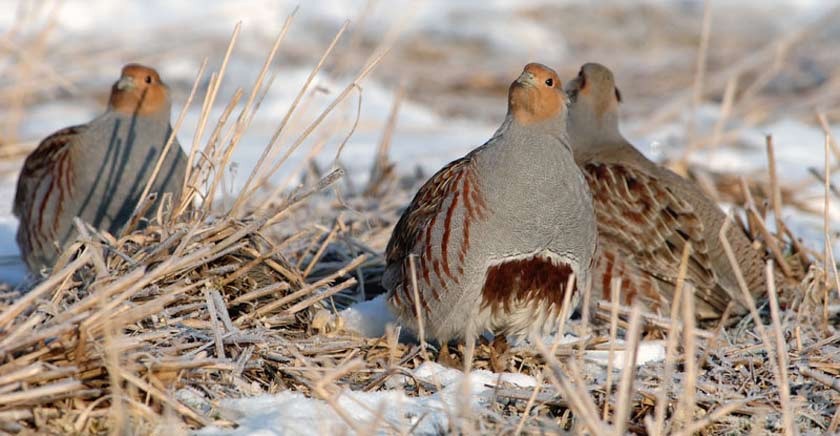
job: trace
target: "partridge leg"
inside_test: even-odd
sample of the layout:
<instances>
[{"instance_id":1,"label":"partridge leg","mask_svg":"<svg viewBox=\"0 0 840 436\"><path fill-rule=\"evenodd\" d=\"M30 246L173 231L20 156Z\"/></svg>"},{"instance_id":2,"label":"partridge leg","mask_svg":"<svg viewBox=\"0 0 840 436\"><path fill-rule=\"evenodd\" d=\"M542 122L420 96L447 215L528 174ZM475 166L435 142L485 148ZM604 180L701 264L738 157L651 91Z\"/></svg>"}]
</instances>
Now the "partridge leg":
<instances>
[{"instance_id":1,"label":"partridge leg","mask_svg":"<svg viewBox=\"0 0 840 436\"><path fill-rule=\"evenodd\" d=\"M448 343L444 343L440 345L440 351L438 355L438 363L451 368L457 369L461 369L461 363L457 356L451 354L449 348Z\"/></svg>"},{"instance_id":2,"label":"partridge leg","mask_svg":"<svg viewBox=\"0 0 840 436\"><path fill-rule=\"evenodd\" d=\"M493 372L506 372L510 360L509 347L506 336L502 334L495 336L489 347L490 351L490 365Z\"/></svg>"}]
</instances>

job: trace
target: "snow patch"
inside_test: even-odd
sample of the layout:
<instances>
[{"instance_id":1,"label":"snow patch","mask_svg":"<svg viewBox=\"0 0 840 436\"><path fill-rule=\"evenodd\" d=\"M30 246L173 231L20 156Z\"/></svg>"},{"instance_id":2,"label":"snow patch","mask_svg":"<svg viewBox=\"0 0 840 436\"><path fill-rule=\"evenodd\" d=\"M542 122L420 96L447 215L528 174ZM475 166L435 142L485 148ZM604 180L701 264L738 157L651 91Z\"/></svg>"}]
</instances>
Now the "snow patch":
<instances>
[{"instance_id":1,"label":"snow patch","mask_svg":"<svg viewBox=\"0 0 840 436\"><path fill-rule=\"evenodd\" d=\"M346 330L354 331L365 337L371 338L380 337L385 334L385 328L388 323L392 323L396 324L396 319L387 306L387 297L384 293L373 299L358 303L348 308L341 311L338 315L342 320L342 324Z\"/></svg>"},{"instance_id":2,"label":"snow patch","mask_svg":"<svg viewBox=\"0 0 840 436\"><path fill-rule=\"evenodd\" d=\"M635 362L636 366L641 366L647 363L664 360L666 352L664 341L641 341L638 348ZM594 350L585 352L585 360L605 366L609 365L609 350ZM614 350L612 362L612 367L619 370L624 368L626 356L624 350ZM617 339L615 343L617 349L626 343L623 340Z\"/></svg>"},{"instance_id":3,"label":"snow patch","mask_svg":"<svg viewBox=\"0 0 840 436\"><path fill-rule=\"evenodd\" d=\"M475 410L487 405L493 396L493 387L499 382L526 388L536 386L536 380L528 375L510 373L496 374L486 371L473 371L467 377L459 370L444 367L436 363L426 362L416 369L412 374L416 380L441 387L440 392L422 397L409 397L400 390L372 392L343 391L336 399L337 409L322 400L308 398L297 392L286 391L276 394L243 399L222 400L219 412L224 418L235 421L238 425L237 429L206 428L196 433L204 436L337 434L354 433L354 429L370 429L375 422L379 429L387 428L403 431L413 428L413 434L444 434L450 423L450 418L459 414L462 404Z\"/></svg>"}]
</instances>

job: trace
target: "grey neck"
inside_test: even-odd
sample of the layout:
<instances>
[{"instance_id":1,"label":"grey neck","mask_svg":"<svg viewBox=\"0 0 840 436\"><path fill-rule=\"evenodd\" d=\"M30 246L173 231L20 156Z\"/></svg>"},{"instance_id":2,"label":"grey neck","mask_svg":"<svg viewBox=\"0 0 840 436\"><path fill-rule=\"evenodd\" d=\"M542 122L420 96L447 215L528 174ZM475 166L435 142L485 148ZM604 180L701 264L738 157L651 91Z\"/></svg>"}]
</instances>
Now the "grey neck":
<instances>
[{"instance_id":1,"label":"grey neck","mask_svg":"<svg viewBox=\"0 0 840 436\"><path fill-rule=\"evenodd\" d=\"M567 132L567 122L566 117L558 117L527 125L522 125L515 121L512 115L508 114L503 123L494 135L494 138L502 133L518 138L531 138L529 142L531 147L547 146L551 150L555 148L551 144L555 141L546 141L545 138L551 138L562 143L562 146L571 152L569 136Z\"/></svg>"},{"instance_id":2,"label":"grey neck","mask_svg":"<svg viewBox=\"0 0 840 436\"><path fill-rule=\"evenodd\" d=\"M131 154L129 155L147 156L151 153L159 153L171 132L168 111L142 116L132 116L113 111L107 111L91 124L98 126L86 134L91 135L89 143L93 145L82 152L96 157Z\"/></svg>"},{"instance_id":3,"label":"grey neck","mask_svg":"<svg viewBox=\"0 0 840 436\"><path fill-rule=\"evenodd\" d=\"M503 146L498 148L495 154L496 158L506 162L506 166L514 167L526 172L543 173L552 171L560 162L572 159L571 143L565 129L565 119L554 119L528 125L522 125L517 122L509 115L497 132L494 138L504 135Z\"/></svg>"},{"instance_id":4,"label":"grey neck","mask_svg":"<svg viewBox=\"0 0 840 436\"><path fill-rule=\"evenodd\" d=\"M573 107L569 116L569 127L570 137L573 138L573 148L576 152L589 151L594 151L593 149L606 144L622 143L624 139L619 129L619 122L617 112L609 112L600 116L596 115L594 111L587 108L582 108L579 110Z\"/></svg>"},{"instance_id":5,"label":"grey neck","mask_svg":"<svg viewBox=\"0 0 840 436\"><path fill-rule=\"evenodd\" d=\"M148 131L157 131L161 130L161 126L169 126L169 110L162 110L155 113L146 115L130 115L115 111L108 111L101 115L98 121L119 124L119 131L126 132L131 130L136 131L141 128L152 128Z\"/></svg>"}]
</instances>

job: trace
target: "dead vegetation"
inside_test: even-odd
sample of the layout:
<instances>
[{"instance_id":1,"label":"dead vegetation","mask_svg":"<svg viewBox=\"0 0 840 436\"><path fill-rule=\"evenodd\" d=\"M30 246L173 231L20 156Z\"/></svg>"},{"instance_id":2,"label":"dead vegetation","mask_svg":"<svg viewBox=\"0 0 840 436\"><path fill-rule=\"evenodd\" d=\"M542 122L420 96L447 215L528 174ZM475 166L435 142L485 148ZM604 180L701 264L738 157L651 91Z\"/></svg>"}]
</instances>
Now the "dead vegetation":
<instances>
[{"instance_id":1,"label":"dead vegetation","mask_svg":"<svg viewBox=\"0 0 840 436\"><path fill-rule=\"evenodd\" d=\"M220 400L291 390L325 401L357 433L408 433L386 421L358 422L342 411L336 400L343 390L374 391L392 388L390 378L406 377L402 389L412 397L440 392L440 386L412 378L412 371L427 360L436 360L437 350L409 342L400 343L393 329L381 338L367 339L342 330L335 311L382 291L376 286L383 267L382 251L390 229L414 188L400 181L387 155L402 93L398 94L368 185L359 190L348 186L338 164L322 173L314 165L301 170L303 183L293 190L269 182L293 151L305 144L316 153L319 145L305 142L339 103L351 96L393 43L388 40L375 50L333 103L296 138L279 141L295 109L311 95L310 81L331 56L345 29L341 28L266 146L258 164L239 196L215 205L230 158L270 85L266 75L293 19L289 16L250 91L237 91L214 125L209 115L239 34L237 26L219 70L207 76L201 67L183 113L176 117L176 132L194 98L201 101L203 112L190 154L191 169L183 198L166 200L154 219L118 235L105 235L78 222L83 237L64 256L54 272L27 292L10 291L0 294L0 430L11 433L169 433L208 426L230 427L236 424L219 412ZM542 382L532 390L498 383L487 411L456 410L441 433L560 433L621 434L834 433L840 428L840 342L836 263L829 243L821 253L805 248L782 219L781 204L805 207L803 189L780 186L775 172L772 141L768 140L769 176L739 177L691 171L716 196L746 207L743 225L771 261L767 272L780 267L787 277L740 319L727 317L713 325L694 325L690 286L678 287L672 313L659 315L597 302L593 321L586 315L565 328L582 339L570 344L507 349L480 342L467 369L500 369L532 375ZM664 339L667 358L635 368L632 364L640 340ZM585 351L627 351L622 372L586 362ZM826 137L826 167L820 169L825 203L838 199L830 183L833 142ZM662 110L664 115L679 103L704 98L690 92ZM719 142L711 137L696 136L697 148ZM454 358L467 361L473 350L459 349ZM703 83L704 62L698 62L697 80ZM769 55L755 61L759 66L777 59ZM831 241L826 214L825 238ZM207 90L198 87L209 76ZM712 75L713 83L729 83ZM772 215L776 228L765 224Z\"/></svg>"}]
</instances>

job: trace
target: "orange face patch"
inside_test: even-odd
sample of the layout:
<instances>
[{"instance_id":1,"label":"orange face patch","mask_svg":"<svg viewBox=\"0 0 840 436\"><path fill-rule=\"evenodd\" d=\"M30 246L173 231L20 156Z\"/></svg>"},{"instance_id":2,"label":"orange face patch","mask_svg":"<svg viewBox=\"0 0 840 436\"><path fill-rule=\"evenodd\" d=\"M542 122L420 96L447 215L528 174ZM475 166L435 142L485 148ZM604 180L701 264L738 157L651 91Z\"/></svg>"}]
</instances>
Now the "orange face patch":
<instances>
[{"instance_id":1,"label":"orange face patch","mask_svg":"<svg viewBox=\"0 0 840 436\"><path fill-rule=\"evenodd\" d=\"M159 75L154 69L136 64L128 64L123 68L120 80L114 84L109 101L109 107L113 110L127 114L149 115L164 109L169 101L169 92L167 87L161 80Z\"/></svg>"},{"instance_id":2,"label":"orange face patch","mask_svg":"<svg viewBox=\"0 0 840 436\"><path fill-rule=\"evenodd\" d=\"M509 110L519 123L526 125L546 120L559 115L565 109L566 97L562 89L562 83L555 71L543 65L534 63L527 64L518 79L511 84L509 92Z\"/></svg>"}]
</instances>

